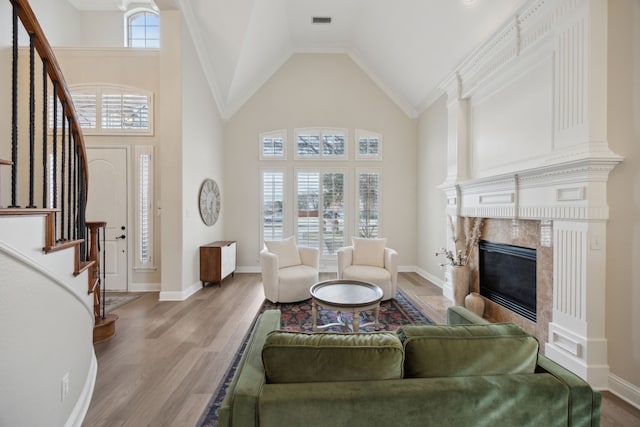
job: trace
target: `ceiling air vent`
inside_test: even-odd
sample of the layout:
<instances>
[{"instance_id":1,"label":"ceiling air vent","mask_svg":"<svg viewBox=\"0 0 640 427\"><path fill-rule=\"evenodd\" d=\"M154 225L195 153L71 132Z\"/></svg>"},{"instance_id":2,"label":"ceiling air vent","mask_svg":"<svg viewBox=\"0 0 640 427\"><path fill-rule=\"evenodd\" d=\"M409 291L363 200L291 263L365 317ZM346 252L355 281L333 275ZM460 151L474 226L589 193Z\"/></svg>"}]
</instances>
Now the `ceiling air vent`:
<instances>
[{"instance_id":1,"label":"ceiling air vent","mask_svg":"<svg viewBox=\"0 0 640 427\"><path fill-rule=\"evenodd\" d=\"M316 16L312 17L312 23L315 24L331 24L332 20L332 18L330 17L314 17Z\"/></svg>"}]
</instances>

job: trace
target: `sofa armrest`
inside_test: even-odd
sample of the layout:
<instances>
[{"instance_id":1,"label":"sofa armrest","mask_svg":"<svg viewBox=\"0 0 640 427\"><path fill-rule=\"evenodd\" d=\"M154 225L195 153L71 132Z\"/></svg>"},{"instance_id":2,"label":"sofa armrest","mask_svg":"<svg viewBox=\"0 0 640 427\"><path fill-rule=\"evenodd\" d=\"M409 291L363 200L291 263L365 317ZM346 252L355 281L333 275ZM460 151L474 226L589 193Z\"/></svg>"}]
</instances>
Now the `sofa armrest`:
<instances>
[{"instance_id":1,"label":"sofa armrest","mask_svg":"<svg viewBox=\"0 0 640 427\"><path fill-rule=\"evenodd\" d=\"M570 395L569 416L569 421L568 425L574 427L596 427L600 425L601 405L601 397L600 393L592 389L588 383L570 371L543 355L539 355L536 370L539 373L547 373L553 376L560 382L564 384L569 390Z\"/></svg>"},{"instance_id":2,"label":"sofa armrest","mask_svg":"<svg viewBox=\"0 0 640 427\"><path fill-rule=\"evenodd\" d=\"M269 332L280 329L280 318L281 312L277 310L267 310L258 317L234 376L219 410L219 426L258 426L258 416L257 412L259 395L265 382L265 375L262 360L262 350L266 337Z\"/></svg>"},{"instance_id":3,"label":"sofa armrest","mask_svg":"<svg viewBox=\"0 0 640 427\"><path fill-rule=\"evenodd\" d=\"M447 325L454 325L477 324L479 325L489 324L490 322L463 307L459 306L450 306L447 311Z\"/></svg>"},{"instance_id":4,"label":"sofa armrest","mask_svg":"<svg viewBox=\"0 0 640 427\"><path fill-rule=\"evenodd\" d=\"M319 251L317 248L305 247L298 247L300 258L303 265L309 266L315 269L315 270L319 270Z\"/></svg>"},{"instance_id":5,"label":"sofa armrest","mask_svg":"<svg viewBox=\"0 0 640 427\"><path fill-rule=\"evenodd\" d=\"M347 246L337 250L338 270L337 275L338 280L343 278L343 272L344 268L345 268L353 263L353 246Z\"/></svg>"}]
</instances>

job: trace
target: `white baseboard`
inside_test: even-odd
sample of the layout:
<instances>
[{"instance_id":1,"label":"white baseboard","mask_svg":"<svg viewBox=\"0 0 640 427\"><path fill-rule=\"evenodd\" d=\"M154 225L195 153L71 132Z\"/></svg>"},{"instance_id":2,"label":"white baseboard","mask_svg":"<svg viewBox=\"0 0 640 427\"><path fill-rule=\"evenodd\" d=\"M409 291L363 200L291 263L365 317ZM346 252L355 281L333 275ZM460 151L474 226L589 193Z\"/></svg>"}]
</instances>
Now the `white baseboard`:
<instances>
[{"instance_id":1,"label":"white baseboard","mask_svg":"<svg viewBox=\"0 0 640 427\"><path fill-rule=\"evenodd\" d=\"M181 291L161 291L159 295L159 301L184 301L192 295L202 289L202 282L196 282L187 288Z\"/></svg>"},{"instance_id":2,"label":"white baseboard","mask_svg":"<svg viewBox=\"0 0 640 427\"><path fill-rule=\"evenodd\" d=\"M435 285L441 288L443 288L443 280L432 274L431 274L424 270L416 267L415 272L422 277Z\"/></svg>"},{"instance_id":3,"label":"white baseboard","mask_svg":"<svg viewBox=\"0 0 640 427\"><path fill-rule=\"evenodd\" d=\"M97 360L94 352L92 352L91 364L90 365L86 380L80 395L64 427L81 427L89 407L92 397L97 375Z\"/></svg>"},{"instance_id":4,"label":"white baseboard","mask_svg":"<svg viewBox=\"0 0 640 427\"><path fill-rule=\"evenodd\" d=\"M639 409L640 409L640 388L617 376L610 373L608 379L609 390L610 392L631 405Z\"/></svg>"},{"instance_id":5,"label":"white baseboard","mask_svg":"<svg viewBox=\"0 0 640 427\"><path fill-rule=\"evenodd\" d=\"M132 283L129 287L128 291L133 292L159 292L161 291L161 287L160 283Z\"/></svg>"}]
</instances>

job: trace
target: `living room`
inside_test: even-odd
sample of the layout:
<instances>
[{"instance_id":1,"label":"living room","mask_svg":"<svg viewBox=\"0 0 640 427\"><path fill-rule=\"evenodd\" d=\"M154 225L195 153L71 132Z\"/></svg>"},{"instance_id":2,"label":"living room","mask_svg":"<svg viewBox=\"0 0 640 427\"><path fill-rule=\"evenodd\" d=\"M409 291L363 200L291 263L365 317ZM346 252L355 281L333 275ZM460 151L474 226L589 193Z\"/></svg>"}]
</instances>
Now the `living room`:
<instances>
[{"instance_id":1,"label":"living room","mask_svg":"<svg viewBox=\"0 0 640 427\"><path fill-rule=\"evenodd\" d=\"M156 150L156 269L132 272L128 289L159 291L161 300L183 300L195 297L200 285L198 274L198 246L215 240L230 239L238 241L238 272L259 272L257 257L262 244L260 226L260 170L279 166L292 175L296 166L291 141L287 160L270 163L260 159L257 140L261 133L283 128L292 142L295 129L326 126L347 129L352 142L357 128L382 134L382 159L374 163L351 157L339 164L348 171L372 167L382 171L382 202L383 234L400 254L402 271L416 272L449 292L435 251L447 243L447 214L484 217L491 216L519 220L517 207L549 206L549 199L533 201L519 177L544 164L586 160L586 172L575 181L592 183L583 190L560 195L589 212L586 218L569 219L588 228L580 232L590 248L581 255L586 263L585 326L560 323L565 313L558 309L554 316L561 345L568 336L584 348L574 362L588 376L597 370L598 388L608 389L638 407L640 403L639 332L635 329L640 275L634 261L638 258L638 103L640 49L637 2L619 0L562 2L561 6L540 2L522 2L522 10L542 8L558 19L544 28L534 47L523 43L508 65L493 71L461 67L441 76L440 95L411 115L349 53L297 53L288 57L247 98L224 109L210 91L211 77L202 67L202 47L194 39L183 12L171 2L159 2L163 30L172 35L159 52L136 55L98 44L90 29L107 32L104 22L122 22L122 12L80 12L66 1L31 2L55 46L66 46L56 50L69 84L105 82L144 88L156 94L156 133L141 142L132 138L93 137L88 144L153 145ZM560 43L554 32L585 15L590 25L583 52L586 102L579 131L557 127L559 71ZM214 227L206 227L199 219L196 206L198 188L205 178L215 178L222 192L222 214ZM489 215L470 201L474 193L455 193L468 181L506 175L515 176L505 188L499 182L484 190L501 196L492 200L494 212ZM3 75L9 75L8 46L11 40L7 29L1 36ZM616 164L598 177L590 173L604 161ZM517 26L524 35L531 35L523 17ZM498 149L486 150L488 137L499 142ZM0 106L1 117L10 117L9 105ZM488 61L490 54L478 49L479 61ZM515 188L518 199L502 197ZM471 164L455 153L470 153ZM8 16L10 7L4 3L1 16ZM328 259L323 269L330 272L334 267ZM498 206L508 209L506 214L495 214ZM467 123L466 113L472 115L475 125ZM505 125L499 133L491 131L498 124ZM568 220L559 214L553 220ZM540 135L554 135L544 141ZM512 141L519 132L523 138Z\"/></svg>"}]
</instances>

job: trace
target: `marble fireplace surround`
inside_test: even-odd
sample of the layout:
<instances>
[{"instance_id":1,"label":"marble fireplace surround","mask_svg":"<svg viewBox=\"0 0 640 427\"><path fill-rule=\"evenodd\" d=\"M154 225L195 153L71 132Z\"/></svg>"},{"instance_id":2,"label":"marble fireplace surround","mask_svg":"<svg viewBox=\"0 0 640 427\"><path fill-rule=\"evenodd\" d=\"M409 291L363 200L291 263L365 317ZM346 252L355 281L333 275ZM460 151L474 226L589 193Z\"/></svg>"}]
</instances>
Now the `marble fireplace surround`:
<instances>
[{"instance_id":1,"label":"marble fireplace surround","mask_svg":"<svg viewBox=\"0 0 640 427\"><path fill-rule=\"evenodd\" d=\"M544 354L586 379L595 388L606 389L609 370L607 360L607 342L605 334L605 299L606 223L608 216L606 189L609 173L621 160L609 151L608 155L583 157L549 165L491 177L462 181L441 187L447 195L447 215L467 222L471 218L485 218L481 239L537 249L537 322L532 322L486 299L485 316L495 321L507 321L519 324L539 339ZM478 291L477 247L471 257L472 278L471 291ZM442 288L444 296L452 300L454 295L447 276ZM551 232L551 236L541 243L541 229L543 223ZM518 230L514 235L514 224Z\"/></svg>"}]
</instances>

